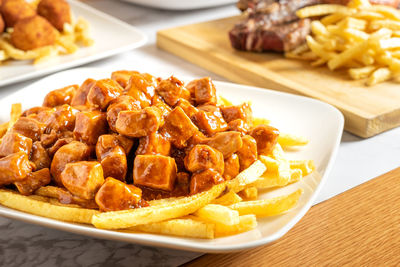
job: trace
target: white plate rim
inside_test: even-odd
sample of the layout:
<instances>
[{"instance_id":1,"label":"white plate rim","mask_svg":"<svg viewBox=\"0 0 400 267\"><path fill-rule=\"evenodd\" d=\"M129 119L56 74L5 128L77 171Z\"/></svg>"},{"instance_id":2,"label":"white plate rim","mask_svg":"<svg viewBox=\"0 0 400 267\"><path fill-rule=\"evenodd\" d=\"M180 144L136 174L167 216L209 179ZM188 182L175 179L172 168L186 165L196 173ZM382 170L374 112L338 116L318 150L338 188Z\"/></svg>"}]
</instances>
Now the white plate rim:
<instances>
[{"instance_id":1,"label":"white plate rim","mask_svg":"<svg viewBox=\"0 0 400 267\"><path fill-rule=\"evenodd\" d=\"M296 95L275 91L273 90L225 82L214 81L215 85L224 85L238 87L244 90L248 89L275 95L282 95L289 98L294 98L311 103L322 105L336 114L338 126L336 136L331 155L326 166L325 171L319 183L306 204L302 206L298 214L278 232L269 236L243 244L218 246L213 244L203 243L187 242L183 244L177 244L170 241L161 241L154 239L154 234L143 235L127 234L123 232L99 229L89 226L81 224L75 224L42 217L8 208L0 205L0 215L6 217L51 228L94 237L127 242L150 246L162 247L206 253L229 253L253 248L273 242L280 238L290 230L305 214L311 207L328 177L330 173L335 160L341 139L344 125L344 118L341 112L331 105L318 100ZM72 73L84 71L95 71L106 70L99 68L77 68L50 75L20 90L25 90L47 80L55 79L58 75L70 72ZM18 93L17 91L7 97L1 101L4 101Z\"/></svg>"},{"instance_id":2,"label":"white plate rim","mask_svg":"<svg viewBox=\"0 0 400 267\"><path fill-rule=\"evenodd\" d=\"M112 16L98 10L86 4L82 3L77 0L68 0L69 3L100 17L104 18L105 21L110 21L119 26L123 27L132 32L140 38L140 40L136 42L117 48L112 49L92 55L88 56L65 63L61 63L57 65L51 66L38 70L33 71L25 74L16 76L2 80L0 78L0 88L4 86L28 80L67 69L82 65L102 59L134 49L142 46L147 43L148 39L146 35L142 32L136 28Z\"/></svg>"}]
</instances>

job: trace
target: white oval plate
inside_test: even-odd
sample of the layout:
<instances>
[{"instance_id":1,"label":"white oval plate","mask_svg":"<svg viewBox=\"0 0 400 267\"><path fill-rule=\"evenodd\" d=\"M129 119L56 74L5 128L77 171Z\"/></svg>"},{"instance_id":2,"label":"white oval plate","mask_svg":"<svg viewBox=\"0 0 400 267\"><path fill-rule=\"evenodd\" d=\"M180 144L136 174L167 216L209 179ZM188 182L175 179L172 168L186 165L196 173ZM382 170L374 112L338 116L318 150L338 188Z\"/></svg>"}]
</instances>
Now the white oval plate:
<instances>
[{"instance_id":1,"label":"white oval plate","mask_svg":"<svg viewBox=\"0 0 400 267\"><path fill-rule=\"evenodd\" d=\"M191 10L205 8L209 8L228 4L235 3L237 0L199 0L195 1L179 0L123 0L123 1L150 7L155 8L170 10Z\"/></svg>"},{"instance_id":2,"label":"white oval plate","mask_svg":"<svg viewBox=\"0 0 400 267\"><path fill-rule=\"evenodd\" d=\"M89 47L80 47L76 53L68 55L61 55L53 58L48 61L34 66L31 61L15 61L11 60L0 65L0 86L2 86L38 77L69 68L74 67L118 54L136 48L145 44L148 38L137 29L115 18L97 10L87 5L75 0L69 0L70 7L75 18L81 17L87 20L90 25L90 34L94 41L93 45Z\"/></svg>"},{"instance_id":3,"label":"white oval plate","mask_svg":"<svg viewBox=\"0 0 400 267\"><path fill-rule=\"evenodd\" d=\"M242 250L266 244L276 240L281 237L295 225L304 215L311 206L322 186L328 177L341 139L344 121L342 114L334 107L314 99L258 88L223 82L215 82L217 92L235 103L240 103L244 101L251 101L254 116L267 118L271 120L271 125L278 127L283 132L297 134L307 137L311 142L304 148L297 151L288 152L288 157L296 159L314 159L318 171L306 177L301 181L284 188L260 194L261 199L289 193L299 188L303 188L304 192L295 208L283 215L267 218L258 219L258 227L254 230L233 236L211 240L196 239L140 233L130 233L97 229L91 226L63 222L33 215L0 206L0 215L65 231L101 238L123 241L145 245L165 247L192 251L221 253ZM39 105L48 91L75 83L81 83L88 77L96 79L110 77L110 72L104 69L82 68L77 68L49 76L0 100L0 122L8 121L10 108L12 103L21 102L24 109Z\"/></svg>"}]
</instances>

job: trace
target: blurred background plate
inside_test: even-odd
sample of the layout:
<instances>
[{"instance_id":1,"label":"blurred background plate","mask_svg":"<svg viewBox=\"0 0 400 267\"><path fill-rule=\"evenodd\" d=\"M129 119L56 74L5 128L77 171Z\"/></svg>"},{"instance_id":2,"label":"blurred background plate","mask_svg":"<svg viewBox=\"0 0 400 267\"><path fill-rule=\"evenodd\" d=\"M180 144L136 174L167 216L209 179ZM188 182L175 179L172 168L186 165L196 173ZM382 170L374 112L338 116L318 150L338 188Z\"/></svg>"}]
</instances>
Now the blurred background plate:
<instances>
[{"instance_id":1,"label":"blurred background plate","mask_svg":"<svg viewBox=\"0 0 400 267\"><path fill-rule=\"evenodd\" d=\"M81 17L88 21L90 25L90 37L94 40L94 44L89 47L81 47L73 54L57 56L41 64L33 65L31 61L10 61L3 63L0 67L0 86L6 85L26 80L91 62L133 49L145 44L147 38L143 33L128 24L86 5L74 0L70 0L69 3L73 14L75 18Z\"/></svg>"},{"instance_id":2,"label":"blurred background plate","mask_svg":"<svg viewBox=\"0 0 400 267\"><path fill-rule=\"evenodd\" d=\"M166 1L160 0L123 0L123 1L132 3L155 8L171 10L190 10L197 9L214 7L234 3L238 1L234 0L200 0L196 1L178 0L164 0Z\"/></svg>"}]
</instances>

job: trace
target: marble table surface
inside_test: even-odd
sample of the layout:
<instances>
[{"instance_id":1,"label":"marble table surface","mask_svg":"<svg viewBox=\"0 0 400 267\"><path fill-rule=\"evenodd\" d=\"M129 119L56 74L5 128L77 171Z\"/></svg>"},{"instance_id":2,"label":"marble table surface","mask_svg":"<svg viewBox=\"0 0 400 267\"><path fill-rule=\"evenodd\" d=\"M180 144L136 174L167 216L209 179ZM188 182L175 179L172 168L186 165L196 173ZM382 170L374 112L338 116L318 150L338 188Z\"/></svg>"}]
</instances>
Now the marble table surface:
<instances>
[{"instance_id":1,"label":"marble table surface","mask_svg":"<svg viewBox=\"0 0 400 267\"><path fill-rule=\"evenodd\" d=\"M177 266L197 257L202 254L152 247L147 247L131 244L86 237L11 220L4 218L0 218L0 266L173 266ZM225 79L158 49L155 45L156 30L239 14L234 5L191 11L168 11L147 8L114 0L86 0L84 2L100 10L118 18L142 30L148 37L149 41L145 46L110 58L85 65L85 67L105 67L115 69L136 69L153 73L170 73L178 76L210 76L214 79L221 80ZM399 166L400 160L400 127L365 140L344 132L337 158L332 173L316 201L318 203L327 199ZM29 84L34 80L0 88L0 97L3 97Z\"/></svg>"}]
</instances>

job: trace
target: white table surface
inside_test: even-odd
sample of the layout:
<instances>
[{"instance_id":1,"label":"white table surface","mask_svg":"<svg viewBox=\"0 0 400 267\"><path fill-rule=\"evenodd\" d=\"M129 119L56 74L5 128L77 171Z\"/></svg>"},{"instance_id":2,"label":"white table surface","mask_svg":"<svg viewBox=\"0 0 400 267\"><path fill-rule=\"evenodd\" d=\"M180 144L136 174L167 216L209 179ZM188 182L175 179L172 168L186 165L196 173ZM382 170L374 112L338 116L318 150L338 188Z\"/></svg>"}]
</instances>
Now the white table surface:
<instances>
[{"instance_id":1,"label":"white table surface","mask_svg":"<svg viewBox=\"0 0 400 267\"><path fill-rule=\"evenodd\" d=\"M174 266L187 262L201 254L165 249L155 248L85 237L2 218L0 218L0 266L111 266L152 266L156 265L169 266ZM183 75L192 76L209 76L217 80L226 80L221 77L158 49L155 45L156 30L239 14L234 5L193 11L168 11L151 9L113 0L87 0L86 3L100 10L116 17L140 29L148 36L149 40L147 45L132 51L84 66L89 67L105 67L113 69L135 69L152 73L170 73L179 76ZM316 204L323 201L399 166L400 160L400 127L365 140L359 138L351 134L344 132L338 155L332 172L317 200ZM3 97L29 84L34 80L0 88L0 97Z\"/></svg>"}]
</instances>

